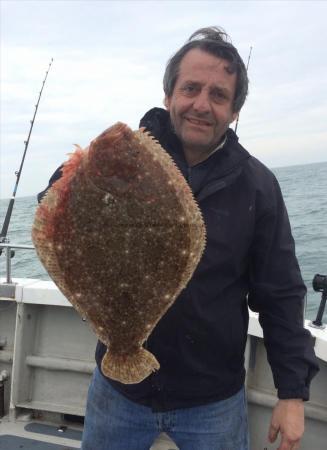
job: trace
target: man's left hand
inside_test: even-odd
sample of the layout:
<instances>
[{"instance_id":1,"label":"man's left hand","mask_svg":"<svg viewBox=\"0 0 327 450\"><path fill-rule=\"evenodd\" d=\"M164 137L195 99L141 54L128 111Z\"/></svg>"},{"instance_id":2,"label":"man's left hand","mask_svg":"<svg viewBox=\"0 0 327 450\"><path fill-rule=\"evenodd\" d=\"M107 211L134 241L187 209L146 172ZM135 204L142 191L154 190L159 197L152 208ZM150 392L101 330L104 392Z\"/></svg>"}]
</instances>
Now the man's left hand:
<instances>
[{"instance_id":1,"label":"man's left hand","mask_svg":"<svg viewBox=\"0 0 327 450\"><path fill-rule=\"evenodd\" d=\"M304 409L303 400L299 399L289 399L285 400L279 400L274 408L271 421L268 438L271 443L274 443L279 433L281 434L281 440L280 445L277 450L298 450L300 447L300 441L304 431Z\"/></svg>"}]
</instances>

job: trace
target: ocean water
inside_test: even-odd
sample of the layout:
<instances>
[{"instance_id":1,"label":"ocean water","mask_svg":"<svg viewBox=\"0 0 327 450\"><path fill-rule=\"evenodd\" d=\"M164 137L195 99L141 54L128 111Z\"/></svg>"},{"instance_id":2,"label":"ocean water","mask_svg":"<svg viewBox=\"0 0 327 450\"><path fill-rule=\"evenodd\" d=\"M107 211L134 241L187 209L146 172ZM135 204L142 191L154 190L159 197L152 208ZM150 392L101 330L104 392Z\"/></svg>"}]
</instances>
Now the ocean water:
<instances>
[{"instance_id":1,"label":"ocean water","mask_svg":"<svg viewBox=\"0 0 327 450\"><path fill-rule=\"evenodd\" d=\"M315 318L320 301L321 295L313 290L312 281L315 274L327 275L327 162L272 169L280 183L289 215L296 246L296 251L304 280L308 289L306 312L306 317L311 319ZM16 199L8 232L11 243L32 245L31 236L31 228L37 203L36 196L32 197L22 197ZM16 250L15 256L12 260L12 276L34 278L48 281L49 277L37 258L34 250ZM9 200L0 200L0 226L2 226ZM5 269L5 259L3 254L0 258L0 274L4 277ZM327 322L327 312L325 310L324 321Z\"/></svg>"}]
</instances>

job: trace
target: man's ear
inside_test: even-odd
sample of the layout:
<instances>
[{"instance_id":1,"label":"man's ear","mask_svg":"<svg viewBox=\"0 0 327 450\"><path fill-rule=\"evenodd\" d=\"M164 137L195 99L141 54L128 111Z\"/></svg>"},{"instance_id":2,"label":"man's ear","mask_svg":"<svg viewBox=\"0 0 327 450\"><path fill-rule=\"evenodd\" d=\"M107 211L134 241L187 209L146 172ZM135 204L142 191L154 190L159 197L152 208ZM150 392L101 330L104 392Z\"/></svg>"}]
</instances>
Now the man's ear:
<instances>
[{"instance_id":1,"label":"man's ear","mask_svg":"<svg viewBox=\"0 0 327 450\"><path fill-rule=\"evenodd\" d=\"M164 98L164 105L166 108L168 112L170 108L170 101L168 96L166 95Z\"/></svg>"}]
</instances>

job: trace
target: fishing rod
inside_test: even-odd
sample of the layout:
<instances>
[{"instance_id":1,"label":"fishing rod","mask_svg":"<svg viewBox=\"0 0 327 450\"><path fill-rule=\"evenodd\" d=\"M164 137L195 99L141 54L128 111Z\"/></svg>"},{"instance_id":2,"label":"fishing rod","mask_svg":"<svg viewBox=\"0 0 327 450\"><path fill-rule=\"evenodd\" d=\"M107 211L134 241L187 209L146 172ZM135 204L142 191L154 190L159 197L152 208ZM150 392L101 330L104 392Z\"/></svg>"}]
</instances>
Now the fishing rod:
<instances>
[{"instance_id":1,"label":"fishing rod","mask_svg":"<svg viewBox=\"0 0 327 450\"><path fill-rule=\"evenodd\" d=\"M250 49L247 62L246 68L246 72L248 72L248 69L251 56L252 50L253 47L251 45ZM237 130L237 129L239 121L239 114L238 114L236 122L235 128L234 130L236 134Z\"/></svg>"},{"instance_id":2,"label":"fishing rod","mask_svg":"<svg viewBox=\"0 0 327 450\"><path fill-rule=\"evenodd\" d=\"M27 139L28 140L24 141L25 147L24 151L19 170L15 172L16 177L16 181L12 196L9 203L6 214L2 229L0 235L0 243L3 243L7 241L7 237L6 239L13 208L16 194L21 174L25 158L29 143L36 116L38 108L42 94L45 83L53 61L53 57L49 64L49 66L44 79L42 85L37 102L35 106L35 110L34 113L33 118L30 122L30 127ZM0 247L0 256L3 250Z\"/></svg>"}]
</instances>

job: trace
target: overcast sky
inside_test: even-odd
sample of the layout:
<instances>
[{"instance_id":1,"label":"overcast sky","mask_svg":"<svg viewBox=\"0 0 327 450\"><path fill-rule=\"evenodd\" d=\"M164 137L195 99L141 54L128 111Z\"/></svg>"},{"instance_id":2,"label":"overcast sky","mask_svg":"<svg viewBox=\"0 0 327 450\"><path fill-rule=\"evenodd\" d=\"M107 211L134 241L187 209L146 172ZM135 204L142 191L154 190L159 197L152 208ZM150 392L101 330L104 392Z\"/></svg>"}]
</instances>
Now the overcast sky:
<instances>
[{"instance_id":1,"label":"overcast sky","mask_svg":"<svg viewBox=\"0 0 327 450\"><path fill-rule=\"evenodd\" d=\"M51 58L54 59L42 96L18 190L17 196L34 195L45 187L49 178L57 166L67 158L75 143L85 146L104 129L118 120L137 128L141 116L151 107L163 105L162 77L167 60L197 28L213 25L223 26L246 63L251 45L253 49L249 69L250 93L241 114L238 132L241 143L254 155L271 168L289 165L303 164L327 160L327 49L327 1L179 1L175 0L139 1L9 1L1 0L1 121L0 198L10 198L15 182L15 172L19 167L39 91Z\"/></svg>"}]
</instances>

